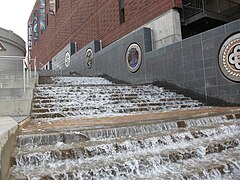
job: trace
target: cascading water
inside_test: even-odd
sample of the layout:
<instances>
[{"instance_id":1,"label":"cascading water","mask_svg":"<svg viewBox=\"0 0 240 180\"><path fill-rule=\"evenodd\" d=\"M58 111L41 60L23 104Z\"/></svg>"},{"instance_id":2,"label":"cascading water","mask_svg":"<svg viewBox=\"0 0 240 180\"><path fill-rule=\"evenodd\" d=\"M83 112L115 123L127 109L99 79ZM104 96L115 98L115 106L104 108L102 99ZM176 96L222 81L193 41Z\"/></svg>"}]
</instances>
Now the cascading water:
<instances>
[{"instance_id":1,"label":"cascading water","mask_svg":"<svg viewBox=\"0 0 240 180\"><path fill-rule=\"evenodd\" d=\"M9 179L53 180L104 179L181 179L240 179L240 114L233 114L230 119L227 115L164 121L159 120L135 122L120 124L95 125L84 127L76 127L72 129L62 129L57 132L56 128L53 132L38 131L29 133L24 130L17 138L16 148L12 157L14 164L9 173ZM154 86L137 86L133 87L124 85L116 86L103 79L99 80L99 85L94 85L94 78L89 79L62 78L53 78L54 85L50 87L39 87L35 93L34 107L40 111L33 111L33 124L50 123L56 121L67 121L68 117L76 117L80 122L82 117L101 117L131 114L136 113L132 105L144 108L146 112L159 111L166 109L173 110L184 105L184 110L198 107L201 103ZM51 119L48 114L61 113L63 117L58 116ZM163 104L172 108L162 107ZM101 101L96 103L96 99ZM133 108L133 112L128 110ZM88 81L91 85L87 86ZM66 97L62 96L64 92Z\"/></svg>"}]
</instances>

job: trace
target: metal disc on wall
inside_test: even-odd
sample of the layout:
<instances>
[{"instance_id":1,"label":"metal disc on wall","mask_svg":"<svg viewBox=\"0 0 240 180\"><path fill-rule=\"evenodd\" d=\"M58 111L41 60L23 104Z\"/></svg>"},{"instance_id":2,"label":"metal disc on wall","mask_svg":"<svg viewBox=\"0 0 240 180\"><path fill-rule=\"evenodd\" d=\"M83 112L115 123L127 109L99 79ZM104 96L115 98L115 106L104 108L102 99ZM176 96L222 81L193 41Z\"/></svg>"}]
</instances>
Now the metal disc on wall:
<instances>
[{"instance_id":1,"label":"metal disc on wall","mask_svg":"<svg viewBox=\"0 0 240 180\"><path fill-rule=\"evenodd\" d=\"M70 53L68 52L66 52L65 57L65 66L68 68L70 65Z\"/></svg>"},{"instance_id":2,"label":"metal disc on wall","mask_svg":"<svg viewBox=\"0 0 240 180\"><path fill-rule=\"evenodd\" d=\"M86 51L85 56L86 64L89 69L91 69L93 65L93 60L94 56L93 52L91 48L88 48Z\"/></svg>"},{"instance_id":3,"label":"metal disc on wall","mask_svg":"<svg viewBox=\"0 0 240 180\"><path fill-rule=\"evenodd\" d=\"M240 33L237 33L228 38L223 44L220 50L219 57L219 65L220 69L224 76L228 78L228 79L236 82L240 82Z\"/></svg>"},{"instance_id":4,"label":"metal disc on wall","mask_svg":"<svg viewBox=\"0 0 240 180\"><path fill-rule=\"evenodd\" d=\"M142 51L139 45L135 43L132 43L128 48L126 52L126 58L125 56L126 63L130 72L133 72L131 73L137 72L141 65L142 61Z\"/></svg>"}]
</instances>

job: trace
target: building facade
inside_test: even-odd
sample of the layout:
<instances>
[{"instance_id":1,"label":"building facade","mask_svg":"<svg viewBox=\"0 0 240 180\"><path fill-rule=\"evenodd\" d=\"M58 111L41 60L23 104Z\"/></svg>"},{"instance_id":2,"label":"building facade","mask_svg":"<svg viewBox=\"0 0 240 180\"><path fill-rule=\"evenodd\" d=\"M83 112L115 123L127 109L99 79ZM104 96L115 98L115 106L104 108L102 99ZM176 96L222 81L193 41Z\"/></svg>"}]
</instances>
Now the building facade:
<instances>
[{"instance_id":1,"label":"building facade","mask_svg":"<svg viewBox=\"0 0 240 180\"><path fill-rule=\"evenodd\" d=\"M44 31L40 29L40 19L37 23L39 28L37 28L37 37L34 41L34 31L32 34L32 48L31 53L34 58L36 56L40 64L45 64L50 60L64 47L71 42L76 42L78 50L93 40L101 40L103 48L108 45L127 34L150 22L166 13L167 13L166 18L161 21L159 25L169 26L169 28L163 29L165 36L159 38L164 39L167 37L172 36L173 41L179 40L181 38L180 29L180 21L178 9L182 6L181 0L141 0L136 2L136 0L66 0L55 0L55 12L53 15L50 8L51 0L45 0L46 27ZM34 23L34 11L39 13L41 9L40 0L37 0L29 20L30 25ZM172 27L174 22L177 27ZM173 34L177 34L175 38ZM168 11L173 10L172 13Z\"/></svg>"},{"instance_id":2,"label":"building facade","mask_svg":"<svg viewBox=\"0 0 240 180\"><path fill-rule=\"evenodd\" d=\"M107 76L133 84L156 83L169 89L173 88L188 96L194 97L210 104L220 105L233 104L240 105L240 32L240 2L231 0L185 0L179 1L175 0L124 0L97 0L93 1L77 0L51 0L47 1L38 0L29 21L30 33L33 26L33 31L30 35L31 55L37 57L39 67L68 73L75 73L85 76ZM41 2L46 2L44 7Z\"/></svg>"},{"instance_id":3,"label":"building facade","mask_svg":"<svg viewBox=\"0 0 240 180\"><path fill-rule=\"evenodd\" d=\"M136 30L141 27L148 27L152 29L153 37L153 47L157 49L181 40L184 38L197 34L226 23L240 18L240 3L236 0L156 0L67 0L37 0L30 17L29 22L31 30L29 38L32 57L37 57L39 66L45 64L49 61L62 49L70 42L76 42L77 51L93 40L101 40L102 46L105 47L120 38Z\"/></svg>"}]
</instances>

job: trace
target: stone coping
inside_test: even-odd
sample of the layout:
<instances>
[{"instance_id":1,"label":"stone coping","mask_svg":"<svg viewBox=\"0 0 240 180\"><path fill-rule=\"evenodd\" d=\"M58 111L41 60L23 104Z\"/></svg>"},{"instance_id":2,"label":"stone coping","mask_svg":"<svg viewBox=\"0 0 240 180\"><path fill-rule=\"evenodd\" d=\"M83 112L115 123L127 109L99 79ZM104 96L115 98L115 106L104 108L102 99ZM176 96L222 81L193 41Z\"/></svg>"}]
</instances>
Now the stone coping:
<instances>
[{"instance_id":1,"label":"stone coping","mask_svg":"<svg viewBox=\"0 0 240 180\"><path fill-rule=\"evenodd\" d=\"M8 116L0 116L0 178L1 180L2 166L1 168L2 162L2 152L4 147L7 143L10 138L17 132L18 127L25 123L28 119L28 116L16 116L12 117ZM10 149L9 151L11 151Z\"/></svg>"},{"instance_id":2,"label":"stone coping","mask_svg":"<svg viewBox=\"0 0 240 180\"><path fill-rule=\"evenodd\" d=\"M1 168L2 162L2 152L3 148L6 144L8 140L11 136L15 134L18 128L18 124L17 121L15 121L12 117L6 116L2 116L4 117L0 117L0 175L2 171L2 166Z\"/></svg>"}]
</instances>

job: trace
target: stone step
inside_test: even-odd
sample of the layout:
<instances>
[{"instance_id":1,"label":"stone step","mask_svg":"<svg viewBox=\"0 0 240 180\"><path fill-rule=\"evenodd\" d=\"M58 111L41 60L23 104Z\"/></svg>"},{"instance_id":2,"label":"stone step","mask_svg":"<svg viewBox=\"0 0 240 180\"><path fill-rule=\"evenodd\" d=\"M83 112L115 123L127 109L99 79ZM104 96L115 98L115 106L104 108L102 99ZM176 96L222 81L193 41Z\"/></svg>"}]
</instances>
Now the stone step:
<instances>
[{"instance_id":1,"label":"stone step","mask_svg":"<svg viewBox=\"0 0 240 180\"><path fill-rule=\"evenodd\" d=\"M176 161L183 156L183 152L186 158L192 158L191 154L196 156L197 150L193 148L197 148L201 144L201 150L204 145L205 147L206 154L211 153L218 153L225 149L231 148L239 146L240 129L238 126L238 131L233 129L234 128L230 126L226 126L219 134L220 128L218 127L212 128L207 129L212 131L212 134L208 134L206 129L199 130L189 129L189 131L174 131L171 133L161 133L155 133L149 136L137 139L135 138L123 138L116 141L85 141L72 143L70 144L66 142L59 142L53 145L47 145L39 147L27 148L25 147L16 149L13 158L14 162L19 166L32 165L40 165L59 160L72 159L79 159L83 160L87 158L95 158L102 155L106 156L110 156L116 154L134 153L139 154L142 150L153 151L167 149L170 153L172 157L172 161ZM173 147L177 147L181 151L184 147L185 149L180 155L176 149L170 150L168 149ZM232 130L232 134L228 134L225 132L223 132L227 130ZM80 136L78 136L73 140L78 140ZM173 158L173 152L176 155ZM197 136L201 133L201 137ZM218 137L214 136L218 133ZM191 144L192 148L188 148ZM64 133L62 137L63 140Z\"/></svg>"},{"instance_id":2,"label":"stone step","mask_svg":"<svg viewBox=\"0 0 240 180\"><path fill-rule=\"evenodd\" d=\"M100 140L120 138L138 137L142 137L146 135L157 133L161 133L165 132L168 134L172 131L180 128L180 132L182 132L182 128L187 128L188 131L190 127L193 131L203 128L201 129L211 128L207 126L214 126L213 128L217 128L223 125L236 125L237 129L240 119L236 119L234 115L228 116L218 116L202 118L184 120L180 120L168 122L162 121L157 121L153 124L148 124L148 121L144 124L141 123L132 125L126 124L116 124L115 128L112 124L110 127L106 125L106 126L95 127L89 128L91 127L81 127L72 129L69 133L67 129L59 129L60 132L58 133L39 134L19 135L17 139L17 147L33 146L34 144L39 145L45 145L54 144L58 142L64 142L62 141L67 138L60 138L64 135L63 132L67 134L72 137L80 135L84 135L92 140ZM200 136L202 133L196 133Z\"/></svg>"},{"instance_id":3,"label":"stone step","mask_svg":"<svg viewBox=\"0 0 240 180\"><path fill-rule=\"evenodd\" d=\"M51 118L68 117L89 118L96 117L117 116L135 114L150 112L169 111L177 110L182 109L194 109L199 108L200 105L195 103L184 103L180 104L165 104L161 106L134 106L134 104L129 104L127 105L125 104L121 106L114 106L110 104L98 107L96 106L88 106L84 105L83 107L77 108L58 107L49 109L37 108L39 109L33 109L31 116L33 119L42 118Z\"/></svg>"},{"instance_id":4,"label":"stone step","mask_svg":"<svg viewBox=\"0 0 240 180\"><path fill-rule=\"evenodd\" d=\"M103 106L103 104L106 108L110 106L116 107L117 106L124 106L126 107L130 105L132 106L141 107L148 107L153 106L151 107L160 106L175 105L173 104L180 105L189 105L189 104L201 106L202 104L194 100L182 99L184 100L166 101L157 101L153 102L147 101L142 101L138 99L130 100L131 101L126 100L118 101L105 101L107 102L102 101L97 104L97 106L93 106L93 105L95 101L89 101L86 103L80 101L76 101L69 99L62 100L60 99L61 100L49 102L48 100L44 100L37 102L39 103L33 102L33 107L32 112L36 112L39 110L40 112L43 108L43 112L52 112L54 108L69 108L69 106L76 109L77 108L82 108L89 107L93 109L99 108Z\"/></svg>"},{"instance_id":5,"label":"stone step","mask_svg":"<svg viewBox=\"0 0 240 180\"><path fill-rule=\"evenodd\" d=\"M12 169L10 179L31 177L32 178L48 179L55 178L59 179L72 178L94 179L117 178L137 178L138 176L147 174L150 172L156 171L159 173L158 178L168 175L173 178L180 177L188 177L194 174L204 175L204 171L217 168L218 170L222 169L220 176L223 174L232 172L232 165L240 162L240 155L239 148L235 148L238 143L234 140L220 144L210 144L209 146L203 147L199 146L192 149L186 150L179 149L179 150L170 151L163 150L151 152L147 151L143 151L139 154L125 154L123 159L123 154L116 154L112 156L105 156L103 155L98 158L94 158L88 161L74 160L68 160L57 161L56 163L52 162L48 164L41 165L19 166Z\"/></svg>"},{"instance_id":6,"label":"stone step","mask_svg":"<svg viewBox=\"0 0 240 180\"><path fill-rule=\"evenodd\" d=\"M36 88L36 93L45 93L51 91L55 92L60 91L62 91L79 92L77 91L86 92L103 91L115 93L128 92L135 92L140 93L145 91L147 93L165 93L163 92L170 93L175 93L163 88L150 85L134 86L136 87L132 86L114 85L104 85L106 86L98 85L94 85L76 86L44 86L40 87L39 84Z\"/></svg>"},{"instance_id":7,"label":"stone step","mask_svg":"<svg viewBox=\"0 0 240 180\"><path fill-rule=\"evenodd\" d=\"M146 90L142 88L137 91L132 89L129 90L121 89L112 90L114 89L108 89L96 88L92 87L91 89L69 89L69 88L50 90L42 90L44 91L35 90L35 95L39 95L39 96L47 94L52 94L56 93L61 94L59 93L65 94L69 93L70 94L86 94L90 95L95 93L102 94L107 94L110 96L113 94L117 94L121 95L128 94L149 95L157 95L174 96L178 95L174 92L164 91L162 91Z\"/></svg>"},{"instance_id":8,"label":"stone step","mask_svg":"<svg viewBox=\"0 0 240 180\"><path fill-rule=\"evenodd\" d=\"M72 101L59 104L53 103L43 103L45 104L38 103L34 103L33 106L32 113L42 113L49 112L62 111L60 112L69 111L76 111L100 109L104 109L106 110L110 108L116 109L117 108L136 108L141 107L149 109L156 107L160 107L165 106L161 109L164 109L164 107L171 106L189 106L199 106L202 104L192 100L178 101L167 101L160 102L162 101L151 102L147 102L136 100L132 101L124 100L120 101L113 101L99 102L99 104L94 105L95 101L83 102L76 102Z\"/></svg>"},{"instance_id":9,"label":"stone step","mask_svg":"<svg viewBox=\"0 0 240 180\"><path fill-rule=\"evenodd\" d=\"M100 85L104 84L108 85L109 84L113 84L112 82L108 81L108 80L101 77L52 77L51 80L52 78L52 83L58 85L77 85L92 84L96 85L97 84L102 84Z\"/></svg>"},{"instance_id":10,"label":"stone step","mask_svg":"<svg viewBox=\"0 0 240 180\"><path fill-rule=\"evenodd\" d=\"M167 102L175 101L179 102L180 101L199 102L195 100L191 100L191 98L178 96L173 98L162 98L148 99L134 98L136 97L127 96L125 99L124 97L117 99L109 97L99 97L99 99L95 99L95 98L88 96L84 96L86 97L70 98L72 97L66 98L67 97L59 98L54 98L46 97L34 98L33 101L34 104L39 104L44 106L45 104L49 104L60 105L64 103L74 102L78 102L78 103L82 102L86 102L86 100L91 102L92 101L96 102L97 101L112 101L108 103L114 102L113 103L115 104L119 102L120 100L126 102L124 101L128 101L132 103L136 103L153 102L151 103L158 102ZM202 104L200 101L199 104Z\"/></svg>"}]
</instances>

